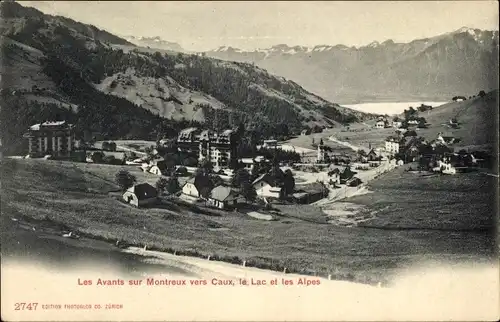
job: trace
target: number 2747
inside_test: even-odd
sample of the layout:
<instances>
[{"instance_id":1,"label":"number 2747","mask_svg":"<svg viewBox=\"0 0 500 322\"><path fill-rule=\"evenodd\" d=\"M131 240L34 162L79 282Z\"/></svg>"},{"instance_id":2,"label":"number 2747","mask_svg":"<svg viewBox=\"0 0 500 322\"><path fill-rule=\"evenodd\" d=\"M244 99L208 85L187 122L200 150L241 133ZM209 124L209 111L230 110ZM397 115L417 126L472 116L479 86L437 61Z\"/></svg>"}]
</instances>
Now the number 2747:
<instances>
[{"instance_id":1,"label":"number 2747","mask_svg":"<svg viewBox=\"0 0 500 322\"><path fill-rule=\"evenodd\" d=\"M38 303L26 303L22 302L24 303L15 303L15 310L36 310L37 308Z\"/></svg>"}]
</instances>

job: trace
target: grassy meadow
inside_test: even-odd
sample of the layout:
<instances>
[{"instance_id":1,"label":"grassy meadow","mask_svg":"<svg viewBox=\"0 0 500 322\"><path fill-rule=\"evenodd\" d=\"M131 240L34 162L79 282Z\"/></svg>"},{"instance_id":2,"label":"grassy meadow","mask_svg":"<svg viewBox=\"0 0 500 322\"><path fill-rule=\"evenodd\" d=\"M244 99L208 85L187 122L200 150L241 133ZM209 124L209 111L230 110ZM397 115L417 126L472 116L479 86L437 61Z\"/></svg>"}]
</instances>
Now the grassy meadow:
<instances>
[{"instance_id":1,"label":"grassy meadow","mask_svg":"<svg viewBox=\"0 0 500 322\"><path fill-rule=\"evenodd\" d=\"M10 218L28 218L65 225L85 236L112 242L119 240L138 246L148 245L148 248L197 256L210 255L214 258L236 263L246 260L247 265L278 270L286 267L289 272L324 275L330 274L335 278L370 283L386 280L394 273L424 259L472 259L491 255L494 240L490 233L482 231L473 231L420 229L386 229L357 227L347 228L326 223L322 218L322 214L311 206L279 206L277 210L282 214L274 221L261 221L237 212L227 212L220 216L195 213L178 205L168 204L148 209L137 209L118 201L113 177L120 167L44 160L7 160L1 164L2 208L1 223L11 223ZM401 212L394 211L383 218L384 223L371 222L370 226L400 225L403 215L416 216L407 225L430 220L432 210L416 203ZM385 191L385 199L369 200L373 195L360 196L356 202L369 204L375 202L375 207L397 202L398 194ZM464 207L477 197L464 188L465 193L455 198L453 192L448 192L447 196ZM2 244L16 233L7 225L2 224ZM449 214L433 211L436 223L443 217L443 225L450 221ZM149 180L149 174L137 173L138 178ZM464 225L474 223L474 219L464 220ZM412 207L426 210L409 212ZM408 201L410 194L399 205ZM466 216L479 216L467 212ZM461 208L457 203L453 209Z\"/></svg>"}]
</instances>

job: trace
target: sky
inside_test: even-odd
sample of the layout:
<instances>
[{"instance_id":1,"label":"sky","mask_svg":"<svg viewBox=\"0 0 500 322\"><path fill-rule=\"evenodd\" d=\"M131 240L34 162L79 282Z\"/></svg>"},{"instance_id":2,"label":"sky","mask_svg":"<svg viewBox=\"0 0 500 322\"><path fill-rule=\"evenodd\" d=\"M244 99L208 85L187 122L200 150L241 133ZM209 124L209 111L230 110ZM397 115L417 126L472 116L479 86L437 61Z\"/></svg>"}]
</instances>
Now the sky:
<instances>
[{"instance_id":1,"label":"sky","mask_svg":"<svg viewBox=\"0 0 500 322\"><path fill-rule=\"evenodd\" d=\"M464 26L490 30L498 30L498 3L494 1L381 1L374 2L356 1L303 1L249 1L241 2L233 1L209 2L187 1L158 2L150 1L131 2L99 1L88 2L80 1L22 1L21 5L34 7L45 13L65 16L84 23L88 23L117 35L145 36L149 37L158 36L165 40L177 42L186 50L199 51L211 50L223 46L231 46L246 50L269 47L279 44L312 46L343 44L349 46L361 46L376 41L382 42L389 39L399 42L406 42L416 39L430 37L456 30Z\"/></svg>"}]
</instances>

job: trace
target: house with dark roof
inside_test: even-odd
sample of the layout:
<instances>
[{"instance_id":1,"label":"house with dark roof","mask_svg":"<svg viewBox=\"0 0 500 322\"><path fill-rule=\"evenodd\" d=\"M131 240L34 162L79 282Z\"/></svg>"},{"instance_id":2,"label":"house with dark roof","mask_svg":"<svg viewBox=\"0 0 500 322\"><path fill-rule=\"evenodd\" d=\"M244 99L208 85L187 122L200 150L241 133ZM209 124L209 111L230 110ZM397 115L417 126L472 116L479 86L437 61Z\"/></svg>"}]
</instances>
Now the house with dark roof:
<instances>
[{"instance_id":1,"label":"house with dark roof","mask_svg":"<svg viewBox=\"0 0 500 322\"><path fill-rule=\"evenodd\" d=\"M272 176L268 174L263 174L257 178L252 182L252 186L255 188L257 195L262 198L282 198L282 188L276 185L276 183Z\"/></svg>"},{"instance_id":2,"label":"house with dark roof","mask_svg":"<svg viewBox=\"0 0 500 322\"><path fill-rule=\"evenodd\" d=\"M227 186L219 185L210 191L210 193L207 199L209 205L222 209L224 209L235 206L239 203L244 203L244 198L237 191Z\"/></svg>"},{"instance_id":3,"label":"house with dark roof","mask_svg":"<svg viewBox=\"0 0 500 322\"><path fill-rule=\"evenodd\" d=\"M158 193L155 187L147 183L141 183L143 184L138 184L131 187L127 189L123 195L123 200L129 204L133 205L137 207L141 207L157 203L158 197Z\"/></svg>"},{"instance_id":4,"label":"house with dark roof","mask_svg":"<svg viewBox=\"0 0 500 322\"><path fill-rule=\"evenodd\" d=\"M367 160L370 161L380 161L381 159L381 155L376 150L372 148L367 155Z\"/></svg>"},{"instance_id":5,"label":"house with dark roof","mask_svg":"<svg viewBox=\"0 0 500 322\"><path fill-rule=\"evenodd\" d=\"M157 174L155 175L165 176L170 174L170 170L168 169L167 164L165 160L161 160L156 162L155 163L149 170L150 173Z\"/></svg>"},{"instance_id":6,"label":"house with dark roof","mask_svg":"<svg viewBox=\"0 0 500 322\"><path fill-rule=\"evenodd\" d=\"M328 189L323 183L319 182L302 185L300 190L298 190L291 195L291 200L297 203L302 204L307 204L312 203L324 198L328 195Z\"/></svg>"},{"instance_id":7,"label":"house with dark roof","mask_svg":"<svg viewBox=\"0 0 500 322\"><path fill-rule=\"evenodd\" d=\"M208 176L197 176L192 178L188 179L182 188L182 194L189 197L196 198L202 198L208 196L213 186L211 181Z\"/></svg>"},{"instance_id":8,"label":"house with dark roof","mask_svg":"<svg viewBox=\"0 0 500 322\"><path fill-rule=\"evenodd\" d=\"M356 174L358 173L353 171L349 168L351 167L346 167L343 172L340 173L340 183L343 184L344 184L349 180L354 177L355 173Z\"/></svg>"},{"instance_id":9,"label":"house with dark roof","mask_svg":"<svg viewBox=\"0 0 500 322\"><path fill-rule=\"evenodd\" d=\"M452 134L443 133L439 133L437 139L436 137L436 141L442 144L451 144L455 143L456 139Z\"/></svg>"}]
</instances>

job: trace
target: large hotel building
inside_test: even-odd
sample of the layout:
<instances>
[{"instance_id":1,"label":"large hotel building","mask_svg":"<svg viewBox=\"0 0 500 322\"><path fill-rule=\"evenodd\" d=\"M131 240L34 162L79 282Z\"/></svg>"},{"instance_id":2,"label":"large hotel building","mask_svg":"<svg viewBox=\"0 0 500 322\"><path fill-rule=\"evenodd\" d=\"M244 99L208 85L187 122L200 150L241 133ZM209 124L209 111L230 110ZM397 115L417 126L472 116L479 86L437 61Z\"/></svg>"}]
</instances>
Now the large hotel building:
<instances>
[{"instance_id":1,"label":"large hotel building","mask_svg":"<svg viewBox=\"0 0 500 322\"><path fill-rule=\"evenodd\" d=\"M74 150L74 143L75 139L74 136L73 125L68 124L64 121L57 121L55 122L48 122L32 125L24 135L28 140L29 155L34 157L39 156L50 155L60 157L69 157L72 150Z\"/></svg>"},{"instance_id":2,"label":"large hotel building","mask_svg":"<svg viewBox=\"0 0 500 322\"><path fill-rule=\"evenodd\" d=\"M200 132L200 130L196 128L188 128L181 131L178 136L177 143L179 150L198 154L198 160L208 159L214 167L221 168L230 167L232 162L237 159L237 138L234 131L230 130L226 130L221 133L217 133L207 130Z\"/></svg>"}]
</instances>

